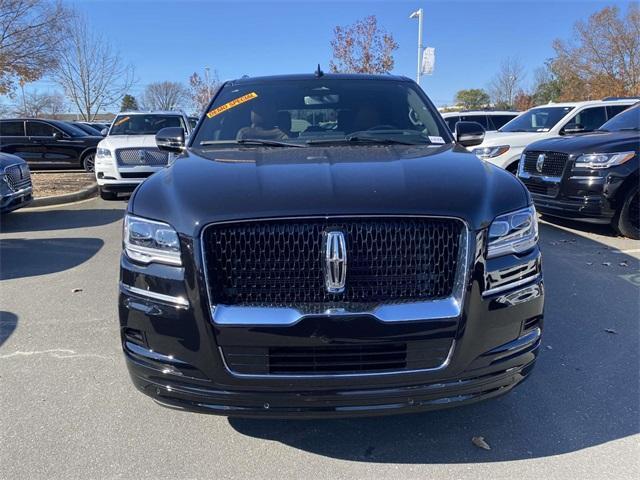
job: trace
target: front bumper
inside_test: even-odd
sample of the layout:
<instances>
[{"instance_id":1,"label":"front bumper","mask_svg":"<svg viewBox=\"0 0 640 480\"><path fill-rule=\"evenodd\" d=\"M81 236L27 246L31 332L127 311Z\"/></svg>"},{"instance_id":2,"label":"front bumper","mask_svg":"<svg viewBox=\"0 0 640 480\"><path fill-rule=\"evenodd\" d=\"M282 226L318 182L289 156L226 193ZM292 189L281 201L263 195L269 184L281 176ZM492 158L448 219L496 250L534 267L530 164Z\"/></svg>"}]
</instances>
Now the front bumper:
<instances>
[{"instance_id":1,"label":"front bumper","mask_svg":"<svg viewBox=\"0 0 640 480\"><path fill-rule=\"evenodd\" d=\"M413 412L456 406L494 397L507 392L527 378L538 355L543 324L544 291L539 249L520 256L510 255L488 260L478 256L473 259L461 313L457 318L440 318L395 322L385 322L365 313L336 317L329 314L303 318L291 326L221 325L212 321L203 279L195 265L200 261L188 262L182 267L136 265L124 255L121 260L119 308L123 351L133 383L142 392L164 405L187 410L233 416L302 418L376 415ZM318 376L242 375L228 368L224 360L221 345L294 345L355 344L376 341L410 341L444 336L452 339L453 348L441 368L364 374ZM198 251L189 240L182 251Z\"/></svg>"},{"instance_id":2,"label":"front bumper","mask_svg":"<svg viewBox=\"0 0 640 480\"><path fill-rule=\"evenodd\" d=\"M0 213L7 213L30 204L33 200L32 191L32 186L15 192L3 192L0 198Z\"/></svg>"},{"instance_id":3,"label":"front bumper","mask_svg":"<svg viewBox=\"0 0 640 480\"><path fill-rule=\"evenodd\" d=\"M111 160L96 159L95 168L95 174L97 183L102 190L114 192L131 192L141 183L147 178L164 167L139 166L127 167L116 165L115 161Z\"/></svg>"}]
</instances>

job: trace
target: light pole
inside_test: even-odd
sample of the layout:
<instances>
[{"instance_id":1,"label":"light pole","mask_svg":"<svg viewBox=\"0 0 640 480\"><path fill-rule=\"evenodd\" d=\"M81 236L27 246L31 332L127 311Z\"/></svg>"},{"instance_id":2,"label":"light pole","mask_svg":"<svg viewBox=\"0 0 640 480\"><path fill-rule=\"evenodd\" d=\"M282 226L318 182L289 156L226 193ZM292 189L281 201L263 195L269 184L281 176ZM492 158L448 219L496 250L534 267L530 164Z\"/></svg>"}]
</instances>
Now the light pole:
<instances>
[{"instance_id":1,"label":"light pole","mask_svg":"<svg viewBox=\"0 0 640 480\"><path fill-rule=\"evenodd\" d=\"M417 65L417 71L416 82L420 85L421 74L422 52L422 36L423 14L423 10L424 9L420 8L411 14L409 18L411 19L416 18L418 19L418 42Z\"/></svg>"}]
</instances>

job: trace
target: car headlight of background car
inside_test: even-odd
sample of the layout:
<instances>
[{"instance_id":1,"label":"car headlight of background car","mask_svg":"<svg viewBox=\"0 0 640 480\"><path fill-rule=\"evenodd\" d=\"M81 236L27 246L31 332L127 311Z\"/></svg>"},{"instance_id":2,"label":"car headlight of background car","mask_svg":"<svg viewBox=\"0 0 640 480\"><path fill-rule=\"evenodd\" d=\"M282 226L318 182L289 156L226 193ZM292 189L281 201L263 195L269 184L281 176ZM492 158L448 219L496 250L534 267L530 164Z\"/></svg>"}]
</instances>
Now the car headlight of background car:
<instances>
[{"instance_id":1,"label":"car headlight of background car","mask_svg":"<svg viewBox=\"0 0 640 480\"><path fill-rule=\"evenodd\" d=\"M482 159L494 158L501 155L505 153L510 149L510 145L503 145L499 146L493 146L477 148L472 151L477 156Z\"/></svg>"},{"instance_id":2,"label":"car headlight of background car","mask_svg":"<svg viewBox=\"0 0 640 480\"><path fill-rule=\"evenodd\" d=\"M630 152L602 153L582 154L575 161L575 166L578 167L598 169L603 168L608 168L612 166L619 165L633 158L636 153L632 151Z\"/></svg>"},{"instance_id":3,"label":"car headlight of background car","mask_svg":"<svg viewBox=\"0 0 640 480\"><path fill-rule=\"evenodd\" d=\"M168 224L126 214L124 221L123 241L125 253L130 259L144 264L159 263L178 266L182 264L179 238L177 232Z\"/></svg>"},{"instance_id":4,"label":"car headlight of background car","mask_svg":"<svg viewBox=\"0 0 640 480\"><path fill-rule=\"evenodd\" d=\"M538 226L535 208L531 206L529 207L496 217L489 227L488 249L487 258L490 258L513 253L521 253L531 249L537 244L538 238Z\"/></svg>"},{"instance_id":5,"label":"car headlight of background car","mask_svg":"<svg viewBox=\"0 0 640 480\"><path fill-rule=\"evenodd\" d=\"M112 155L111 151L109 149L105 148L97 148L96 153L96 158L102 160L111 159Z\"/></svg>"}]
</instances>

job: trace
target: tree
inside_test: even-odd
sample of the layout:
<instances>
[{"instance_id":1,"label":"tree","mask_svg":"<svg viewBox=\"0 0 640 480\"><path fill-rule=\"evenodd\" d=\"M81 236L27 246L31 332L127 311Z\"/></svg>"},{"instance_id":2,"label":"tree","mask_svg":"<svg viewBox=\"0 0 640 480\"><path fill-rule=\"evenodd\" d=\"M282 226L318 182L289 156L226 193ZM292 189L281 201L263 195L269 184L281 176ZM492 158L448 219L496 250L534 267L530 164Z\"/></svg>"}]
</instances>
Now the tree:
<instances>
[{"instance_id":1,"label":"tree","mask_svg":"<svg viewBox=\"0 0 640 480\"><path fill-rule=\"evenodd\" d=\"M513 108L516 93L523 89L522 86L524 80L525 72L524 68L520 61L514 58L507 58L501 64L498 72L491 81L489 87L489 92L492 100L496 108L510 109Z\"/></svg>"},{"instance_id":2,"label":"tree","mask_svg":"<svg viewBox=\"0 0 640 480\"><path fill-rule=\"evenodd\" d=\"M58 67L54 74L55 81L63 88L64 92L80 113L84 120L89 121L94 120L97 113L105 107L117 104L134 83L133 67L124 64L119 56L105 39L89 27L83 19L76 17L65 34L66 38L63 47L58 50Z\"/></svg>"},{"instance_id":3,"label":"tree","mask_svg":"<svg viewBox=\"0 0 640 480\"><path fill-rule=\"evenodd\" d=\"M390 72L394 66L393 52L398 49L398 45L391 34L387 33L384 29L378 27L377 18L372 15L364 18L349 26L335 26L334 31L334 37L330 43L333 53L333 58L330 63L330 70L335 73L365 73L380 74Z\"/></svg>"},{"instance_id":4,"label":"tree","mask_svg":"<svg viewBox=\"0 0 640 480\"><path fill-rule=\"evenodd\" d=\"M220 84L218 76L216 71L211 75L208 67L206 67L204 76L200 76L196 71L189 77L189 92L194 110L199 114L206 108Z\"/></svg>"},{"instance_id":5,"label":"tree","mask_svg":"<svg viewBox=\"0 0 640 480\"><path fill-rule=\"evenodd\" d=\"M143 99L143 104L145 109L154 110L175 110L181 108L187 100L189 94L184 85L178 82L164 81L149 84L144 90Z\"/></svg>"},{"instance_id":6,"label":"tree","mask_svg":"<svg viewBox=\"0 0 640 480\"><path fill-rule=\"evenodd\" d=\"M129 94L125 94L122 99L120 110L121 112L128 111L135 111L139 110L139 107L137 101L135 97Z\"/></svg>"},{"instance_id":7,"label":"tree","mask_svg":"<svg viewBox=\"0 0 640 480\"><path fill-rule=\"evenodd\" d=\"M0 0L0 94L12 94L16 87L16 83L25 84L39 79L56 66L58 47L63 37L60 32L71 16L71 12L58 2L51 2L44 0Z\"/></svg>"},{"instance_id":8,"label":"tree","mask_svg":"<svg viewBox=\"0 0 640 480\"><path fill-rule=\"evenodd\" d=\"M58 92L50 92L40 93L36 90L24 94L16 105L15 114L19 116L38 118L44 117L49 118L55 118L65 110L65 103L64 96Z\"/></svg>"},{"instance_id":9,"label":"tree","mask_svg":"<svg viewBox=\"0 0 640 480\"><path fill-rule=\"evenodd\" d=\"M467 89L465 90L461 90L456 93L455 102L467 110L476 110L488 107L491 99L484 89Z\"/></svg>"},{"instance_id":10,"label":"tree","mask_svg":"<svg viewBox=\"0 0 640 480\"><path fill-rule=\"evenodd\" d=\"M537 105L559 101L561 98L563 88L563 82L554 71L552 62L548 61L544 67L539 67L534 74L534 84L532 90L532 94L534 102Z\"/></svg>"},{"instance_id":11,"label":"tree","mask_svg":"<svg viewBox=\"0 0 640 480\"><path fill-rule=\"evenodd\" d=\"M514 96L513 108L518 111L525 111L531 108L536 105L535 96L524 91L525 90L521 90Z\"/></svg>"},{"instance_id":12,"label":"tree","mask_svg":"<svg viewBox=\"0 0 640 480\"><path fill-rule=\"evenodd\" d=\"M630 2L626 13L623 17L618 6L608 6L590 16L587 22L579 21L575 23L571 41L556 40L553 45L556 55L552 61L555 69L570 88L580 87L581 98L600 98L611 95L620 96L633 96L640 95L640 6L635 2ZM566 98L571 93L566 90L561 95Z\"/></svg>"}]
</instances>

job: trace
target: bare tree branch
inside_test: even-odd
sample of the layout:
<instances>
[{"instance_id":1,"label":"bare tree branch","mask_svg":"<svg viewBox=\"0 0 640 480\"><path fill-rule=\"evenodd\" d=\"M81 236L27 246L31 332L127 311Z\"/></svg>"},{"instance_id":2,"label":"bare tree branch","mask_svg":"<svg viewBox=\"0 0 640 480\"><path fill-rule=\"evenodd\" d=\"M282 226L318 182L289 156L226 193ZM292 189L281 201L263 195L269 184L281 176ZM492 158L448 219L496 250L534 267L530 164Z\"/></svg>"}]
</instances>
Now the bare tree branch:
<instances>
[{"instance_id":1,"label":"bare tree branch","mask_svg":"<svg viewBox=\"0 0 640 480\"><path fill-rule=\"evenodd\" d=\"M58 67L54 74L54 80L63 88L66 95L79 111L83 118L88 121L92 121L99 112L105 108L117 104L134 83L134 71L132 66L124 64L119 55L103 37L91 31L84 20L80 18L76 18L69 28L63 47L59 50Z\"/></svg>"},{"instance_id":2,"label":"bare tree branch","mask_svg":"<svg viewBox=\"0 0 640 480\"><path fill-rule=\"evenodd\" d=\"M149 84L144 91L142 99L143 108L150 110L177 110L183 107L188 98L188 92L184 85L178 82L163 81Z\"/></svg>"}]
</instances>

